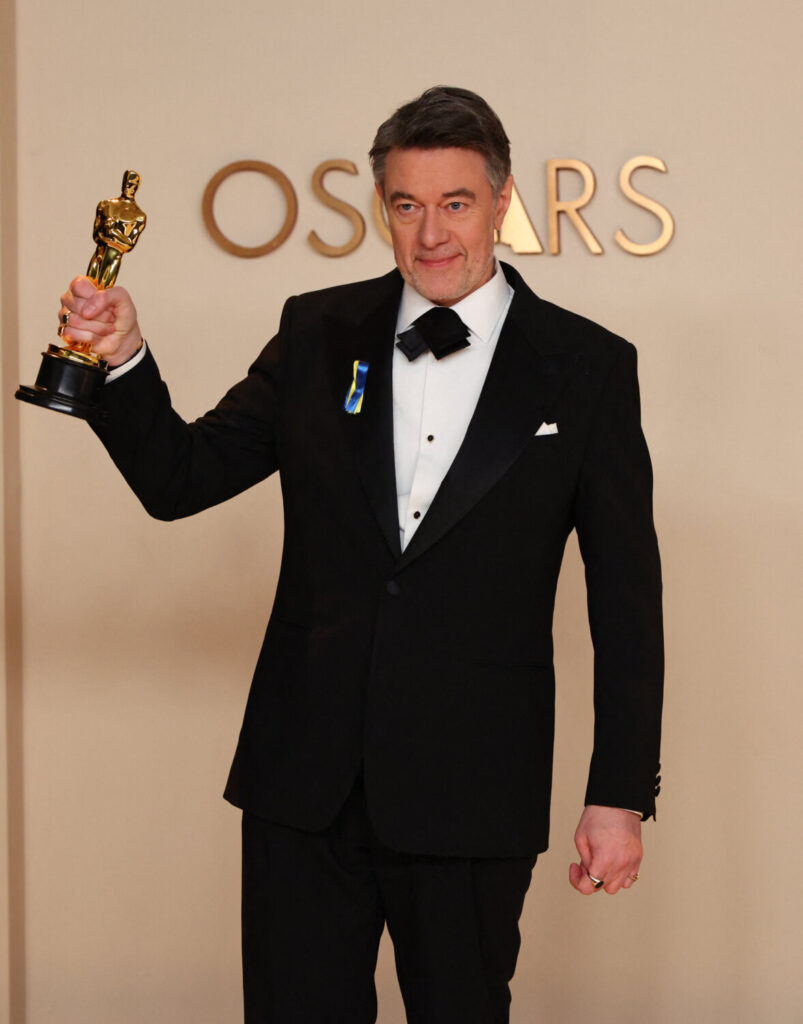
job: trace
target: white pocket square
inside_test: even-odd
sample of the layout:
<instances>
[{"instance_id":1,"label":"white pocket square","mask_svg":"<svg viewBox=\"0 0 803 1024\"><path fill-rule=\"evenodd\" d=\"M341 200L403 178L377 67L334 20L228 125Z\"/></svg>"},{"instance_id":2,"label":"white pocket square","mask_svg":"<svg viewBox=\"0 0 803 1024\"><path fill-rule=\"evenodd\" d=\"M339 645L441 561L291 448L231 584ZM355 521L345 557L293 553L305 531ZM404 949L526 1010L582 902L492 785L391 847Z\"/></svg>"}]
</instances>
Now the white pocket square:
<instances>
[{"instance_id":1,"label":"white pocket square","mask_svg":"<svg viewBox=\"0 0 803 1024\"><path fill-rule=\"evenodd\" d=\"M550 423L542 422L542 423L536 432L534 436L540 436L556 434L558 433L558 428L556 423Z\"/></svg>"}]
</instances>

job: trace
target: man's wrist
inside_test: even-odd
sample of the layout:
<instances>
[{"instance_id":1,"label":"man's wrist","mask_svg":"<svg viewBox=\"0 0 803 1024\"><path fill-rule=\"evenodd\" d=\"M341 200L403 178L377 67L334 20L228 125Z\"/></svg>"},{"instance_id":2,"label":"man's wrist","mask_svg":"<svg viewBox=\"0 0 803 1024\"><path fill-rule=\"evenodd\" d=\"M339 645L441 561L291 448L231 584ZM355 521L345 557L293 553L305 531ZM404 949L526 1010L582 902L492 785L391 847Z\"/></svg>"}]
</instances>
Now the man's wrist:
<instances>
[{"instance_id":1,"label":"man's wrist","mask_svg":"<svg viewBox=\"0 0 803 1024\"><path fill-rule=\"evenodd\" d=\"M106 384L110 383L122 376L138 365L144 358L147 351L147 346L143 337L136 351L129 359L115 367L111 367L105 381Z\"/></svg>"}]
</instances>

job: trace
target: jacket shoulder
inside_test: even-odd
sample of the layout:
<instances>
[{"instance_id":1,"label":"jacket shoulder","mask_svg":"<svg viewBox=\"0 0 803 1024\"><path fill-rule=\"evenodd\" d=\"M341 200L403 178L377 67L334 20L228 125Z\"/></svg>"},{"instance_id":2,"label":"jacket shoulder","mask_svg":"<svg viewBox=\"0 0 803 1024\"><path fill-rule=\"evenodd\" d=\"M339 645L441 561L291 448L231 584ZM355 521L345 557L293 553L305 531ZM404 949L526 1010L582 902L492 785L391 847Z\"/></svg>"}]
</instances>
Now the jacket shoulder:
<instances>
[{"instance_id":1,"label":"jacket shoulder","mask_svg":"<svg viewBox=\"0 0 803 1024\"><path fill-rule=\"evenodd\" d=\"M514 268L502 263L506 277L514 290L514 304L511 311L524 329L529 329L536 348L546 351L574 354L594 354L605 360L617 360L635 352L634 346L620 336L589 318L547 300L535 293Z\"/></svg>"},{"instance_id":2,"label":"jacket shoulder","mask_svg":"<svg viewBox=\"0 0 803 1024\"><path fill-rule=\"evenodd\" d=\"M545 300L540 300L545 306L544 314L555 336L568 351L598 356L606 361L617 361L624 358L632 358L636 352L633 344L602 325L582 315Z\"/></svg>"},{"instance_id":3,"label":"jacket shoulder","mask_svg":"<svg viewBox=\"0 0 803 1024\"><path fill-rule=\"evenodd\" d=\"M402 284L402 280L399 271L395 269L379 277L315 290L295 296L292 300L294 317L329 316L339 319L352 319L362 311L367 310L400 295Z\"/></svg>"}]
</instances>

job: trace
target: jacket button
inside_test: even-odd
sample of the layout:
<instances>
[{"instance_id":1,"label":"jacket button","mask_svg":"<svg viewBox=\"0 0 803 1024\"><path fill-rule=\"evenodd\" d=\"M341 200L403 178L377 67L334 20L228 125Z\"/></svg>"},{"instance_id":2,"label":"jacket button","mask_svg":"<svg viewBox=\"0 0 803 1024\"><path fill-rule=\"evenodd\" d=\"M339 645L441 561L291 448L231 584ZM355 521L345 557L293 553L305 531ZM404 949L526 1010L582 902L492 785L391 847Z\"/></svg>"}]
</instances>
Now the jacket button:
<instances>
[{"instance_id":1,"label":"jacket button","mask_svg":"<svg viewBox=\"0 0 803 1024\"><path fill-rule=\"evenodd\" d=\"M386 583L386 590L388 594L394 597L398 596L401 592L401 589L397 581L392 579Z\"/></svg>"}]
</instances>

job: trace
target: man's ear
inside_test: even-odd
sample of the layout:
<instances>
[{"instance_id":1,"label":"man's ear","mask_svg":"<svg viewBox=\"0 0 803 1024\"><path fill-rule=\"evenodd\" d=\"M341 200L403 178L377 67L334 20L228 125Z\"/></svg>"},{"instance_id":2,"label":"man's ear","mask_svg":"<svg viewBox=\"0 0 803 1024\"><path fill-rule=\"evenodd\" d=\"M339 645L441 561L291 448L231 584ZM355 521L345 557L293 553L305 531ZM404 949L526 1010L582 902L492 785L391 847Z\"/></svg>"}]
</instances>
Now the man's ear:
<instances>
[{"instance_id":1,"label":"man's ear","mask_svg":"<svg viewBox=\"0 0 803 1024\"><path fill-rule=\"evenodd\" d=\"M510 174L501 188L497 197L494 220L494 227L496 231L500 230L503 221L511 202L514 179Z\"/></svg>"},{"instance_id":2,"label":"man's ear","mask_svg":"<svg viewBox=\"0 0 803 1024\"><path fill-rule=\"evenodd\" d=\"M376 192L379 197L380 201L384 202L384 190L381 184L375 181L375 188Z\"/></svg>"}]
</instances>

